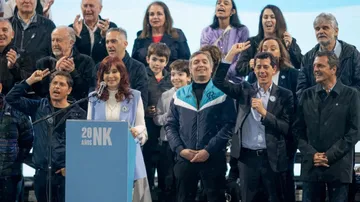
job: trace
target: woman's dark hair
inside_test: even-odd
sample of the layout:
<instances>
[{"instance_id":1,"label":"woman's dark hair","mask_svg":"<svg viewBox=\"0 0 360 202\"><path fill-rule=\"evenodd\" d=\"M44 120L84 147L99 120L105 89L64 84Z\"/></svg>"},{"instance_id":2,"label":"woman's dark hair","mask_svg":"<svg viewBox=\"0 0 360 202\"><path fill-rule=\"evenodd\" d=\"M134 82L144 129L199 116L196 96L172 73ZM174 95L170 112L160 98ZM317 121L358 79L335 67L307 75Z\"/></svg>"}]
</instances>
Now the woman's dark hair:
<instances>
[{"instance_id":1,"label":"woman's dark hair","mask_svg":"<svg viewBox=\"0 0 360 202\"><path fill-rule=\"evenodd\" d=\"M104 74L110 71L111 67L115 66L120 73L121 78L118 87L118 91L115 96L115 97L118 102L122 101L126 99L129 101L132 97L132 93L130 91L130 86L129 82L128 73L124 64L122 60L117 57L115 57L107 56L107 57L103 59L99 66L99 69L97 73L97 79L98 77L96 91L100 86L100 84L103 80ZM109 98L109 93L107 88L106 87L100 98L100 100L107 101Z\"/></svg>"},{"instance_id":2,"label":"woman's dark hair","mask_svg":"<svg viewBox=\"0 0 360 202\"><path fill-rule=\"evenodd\" d=\"M143 29L139 37L140 38L147 38L152 36L152 28L149 22L149 10L151 6L156 5L157 5L163 8L165 17L164 29L166 34L170 35L174 38L177 39L179 36L176 30L176 29L173 28L173 20L171 16L170 11L168 7L164 2L160 1L156 1L152 3L147 7L145 15L143 21Z\"/></svg>"},{"instance_id":3,"label":"woman's dark hair","mask_svg":"<svg viewBox=\"0 0 360 202\"><path fill-rule=\"evenodd\" d=\"M261 39L265 38L264 37L264 31L262 21L263 14L266 9L270 9L274 13L276 21L275 31L277 37L282 39L284 33L287 29L286 23L283 15L281 11L277 6L273 5L266 5L262 10L259 19L259 28L257 37L258 37Z\"/></svg>"},{"instance_id":4,"label":"woman's dark hair","mask_svg":"<svg viewBox=\"0 0 360 202\"><path fill-rule=\"evenodd\" d=\"M263 44L267 41L271 40L275 40L278 43L280 51L280 55L278 67L280 71L281 70L289 68L293 66L290 61L290 56L287 50L284 45L279 38L275 37L268 37L264 39L260 42L258 49L259 49L258 52L263 52Z\"/></svg>"},{"instance_id":5,"label":"woman's dark hair","mask_svg":"<svg viewBox=\"0 0 360 202\"><path fill-rule=\"evenodd\" d=\"M236 10L235 11L235 14L234 14L230 16L230 24L232 27L239 28L244 26L243 23L242 25L238 16L236 5L234 1L235 0L231 0L232 5L232 9ZM219 22L218 18L214 15L212 24L209 26L213 29L215 29L219 28ZM218 3L218 0L217 1Z\"/></svg>"}]
</instances>

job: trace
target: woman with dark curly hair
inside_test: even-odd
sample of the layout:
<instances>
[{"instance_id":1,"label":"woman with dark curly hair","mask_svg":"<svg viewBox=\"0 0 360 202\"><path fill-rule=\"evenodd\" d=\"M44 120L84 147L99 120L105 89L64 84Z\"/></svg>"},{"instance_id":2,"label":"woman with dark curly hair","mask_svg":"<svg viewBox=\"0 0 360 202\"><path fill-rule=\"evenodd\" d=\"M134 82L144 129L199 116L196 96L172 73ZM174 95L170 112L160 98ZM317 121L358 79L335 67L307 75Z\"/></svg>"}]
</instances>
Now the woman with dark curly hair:
<instances>
[{"instance_id":1,"label":"woman with dark curly hair","mask_svg":"<svg viewBox=\"0 0 360 202\"><path fill-rule=\"evenodd\" d=\"M145 124L143 103L141 97L141 93L138 91L130 88L128 76L125 65L119 58L107 56L100 64L97 76L98 79L97 84L97 89L99 88L101 82L105 82L106 86L100 97L89 101L88 108L88 120L107 120L112 121L117 120L129 122L130 132L137 141L136 150L135 181L134 188L133 201L151 202L150 190L149 187L142 152L140 146L146 142L147 138L147 132Z\"/></svg>"}]
</instances>

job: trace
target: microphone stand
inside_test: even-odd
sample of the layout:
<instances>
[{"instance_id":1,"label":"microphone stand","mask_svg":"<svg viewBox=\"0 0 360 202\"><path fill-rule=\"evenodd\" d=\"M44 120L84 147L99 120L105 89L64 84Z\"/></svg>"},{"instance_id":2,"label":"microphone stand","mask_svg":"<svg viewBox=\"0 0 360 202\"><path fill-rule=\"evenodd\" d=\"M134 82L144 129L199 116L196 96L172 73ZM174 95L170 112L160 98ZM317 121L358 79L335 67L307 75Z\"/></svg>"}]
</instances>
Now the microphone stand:
<instances>
[{"instance_id":1,"label":"microphone stand","mask_svg":"<svg viewBox=\"0 0 360 202\"><path fill-rule=\"evenodd\" d=\"M48 184L48 189L47 202L52 202L52 152L52 142L51 142L54 130L58 127L63 120L61 120L54 128L54 120L56 116L77 105L83 102L88 101L91 97L95 97L99 94L95 93L87 97L81 99L73 103L68 106L48 115L37 120L33 122L33 126L41 122L48 120L49 125L48 130L48 166L47 171L48 177L48 181L47 186Z\"/></svg>"}]
</instances>

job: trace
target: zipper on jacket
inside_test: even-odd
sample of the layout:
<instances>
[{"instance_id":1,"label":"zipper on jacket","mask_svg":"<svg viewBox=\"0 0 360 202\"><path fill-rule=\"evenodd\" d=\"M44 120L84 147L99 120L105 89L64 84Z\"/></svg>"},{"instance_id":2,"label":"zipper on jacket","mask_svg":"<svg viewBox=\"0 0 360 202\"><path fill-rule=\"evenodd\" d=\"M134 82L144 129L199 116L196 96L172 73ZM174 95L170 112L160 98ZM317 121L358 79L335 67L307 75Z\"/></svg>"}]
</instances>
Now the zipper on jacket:
<instances>
[{"instance_id":1,"label":"zipper on jacket","mask_svg":"<svg viewBox=\"0 0 360 202\"><path fill-rule=\"evenodd\" d=\"M20 45L21 49L20 47L21 51L23 51L23 46L24 34L24 30L22 30L22 34L21 43L21 47Z\"/></svg>"}]
</instances>

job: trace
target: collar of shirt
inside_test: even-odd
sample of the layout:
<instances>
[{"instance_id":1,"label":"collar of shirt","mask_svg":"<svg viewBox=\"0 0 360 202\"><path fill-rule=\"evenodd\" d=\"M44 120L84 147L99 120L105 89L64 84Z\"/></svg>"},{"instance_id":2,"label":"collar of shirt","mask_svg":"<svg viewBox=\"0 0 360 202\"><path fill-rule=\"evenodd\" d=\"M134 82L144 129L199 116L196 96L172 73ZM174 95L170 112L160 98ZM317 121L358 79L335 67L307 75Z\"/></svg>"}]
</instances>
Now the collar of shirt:
<instances>
[{"instance_id":1,"label":"collar of shirt","mask_svg":"<svg viewBox=\"0 0 360 202\"><path fill-rule=\"evenodd\" d=\"M342 87L342 83L339 81L338 80L332 88L331 87L329 93L334 92L339 95L341 93ZM316 91L317 93L326 92L326 91L322 85L321 84L317 84L316 89Z\"/></svg>"},{"instance_id":2,"label":"collar of shirt","mask_svg":"<svg viewBox=\"0 0 360 202\"><path fill-rule=\"evenodd\" d=\"M339 59L342 50L342 46L340 42L337 40L336 39L336 43L334 49L332 50ZM319 51L322 51L321 46L319 47Z\"/></svg>"},{"instance_id":3,"label":"collar of shirt","mask_svg":"<svg viewBox=\"0 0 360 202\"><path fill-rule=\"evenodd\" d=\"M96 23L94 29L91 29L86 23L84 19L84 23L90 33L94 33L96 31L98 27L97 28L98 20Z\"/></svg>"},{"instance_id":4,"label":"collar of shirt","mask_svg":"<svg viewBox=\"0 0 360 202\"><path fill-rule=\"evenodd\" d=\"M263 94L268 94L269 93L270 94L273 84L273 81L271 84L268 90L267 91L266 93L265 90L261 87L260 86L259 82L257 82L257 85L258 91L262 93Z\"/></svg>"},{"instance_id":5,"label":"collar of shirt","mask_svg":"<svg viewBox=\"0 0 360 202\"><path fill-rule=\"evenodd\" d=\"M34 23L37 22L37 15L36 13L31 17L29 22L27 23L24 21L23 20L19 15L19 13L17 13L18 18L20 21L22 25L24 30L26 30L33 21Z\"/></svg>"}]
</instances>

